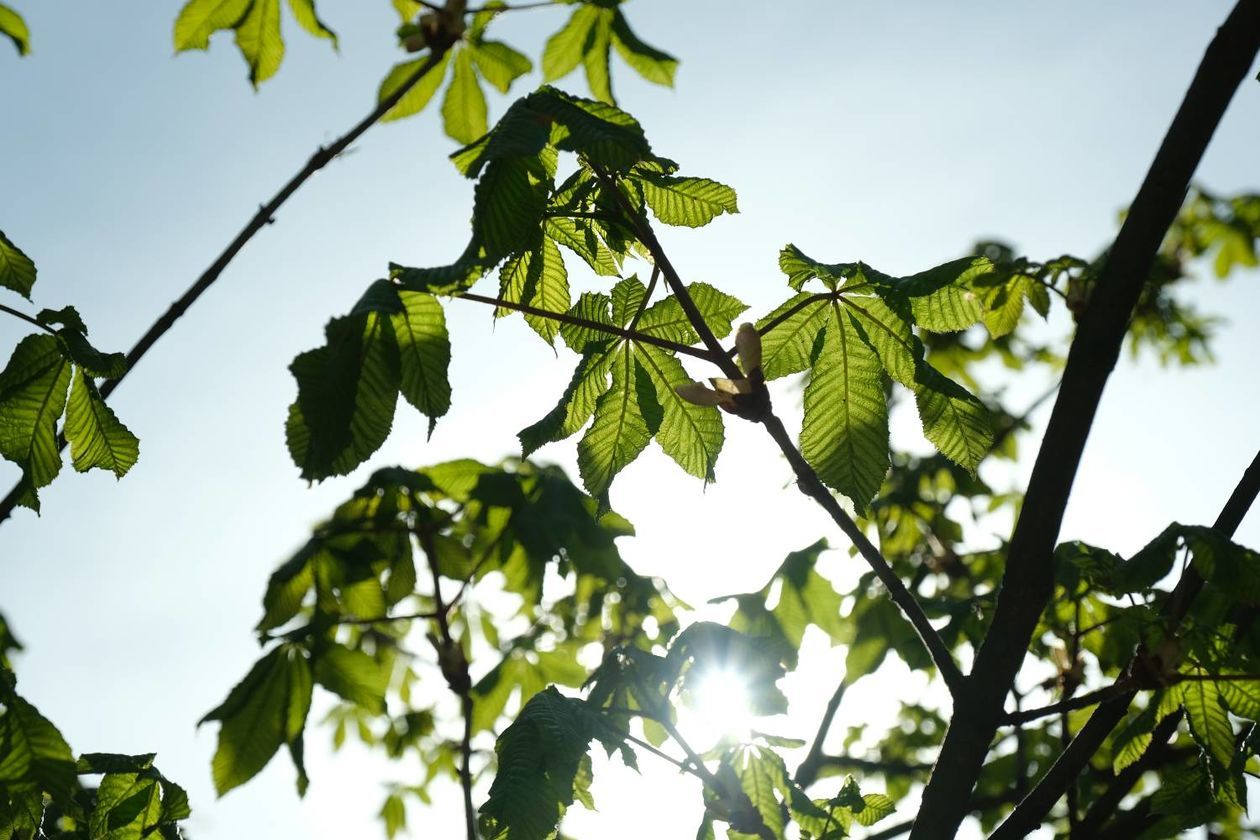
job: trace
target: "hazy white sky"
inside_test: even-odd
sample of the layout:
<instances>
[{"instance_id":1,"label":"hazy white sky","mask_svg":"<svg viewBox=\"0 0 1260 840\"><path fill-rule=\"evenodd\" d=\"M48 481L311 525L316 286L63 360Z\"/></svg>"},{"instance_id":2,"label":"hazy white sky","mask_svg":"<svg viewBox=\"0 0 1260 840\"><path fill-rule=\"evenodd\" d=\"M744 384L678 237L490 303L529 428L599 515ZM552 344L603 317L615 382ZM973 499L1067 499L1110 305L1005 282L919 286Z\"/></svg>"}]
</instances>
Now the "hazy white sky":
<instances>
[{"instance_id":1,"label":"hazy white sky","mask_svg":"<svg viewBox=\"0 0 1260 840\"><path fill-rule=\"evenodd\" d=\"M371 468L394 463L420 465L463 455L493 460L515 451L515 432L551 408L570 372L516 319L492 327L485 308L453 301L447 308L454 346L454 408L426 444L421 419L402 406L390 441L360 474L307 489L284 450L283 421L295 389L286 367L295 354L320 343L325 320L346 310L388 263L444 264L465 244L472 188L444 158L452 149L431 113L376 129L299 193L117 393L115 408L142 440L141 463L124 481L67 473L45 492L42 519L24 512L0 528L1 608L29 649L17 663L24 693L58 724L77 751L159 752L159 766L193 793L193 837L377 837L381 783L420 772L415 766L366 764L354 751L331 757L325 730L308 736L312 788L302 803L283 755L257 779L216 803L208 774L215 732L193 728L259 653L251 633L268 573ZM750 2L635 0L625 10L640 34L684 60L673 92L616 75L620 103L641 120L654 147L692 173L733 184L743 212L700 231L666 230L661 238L687 279L714 281L763 313L787 294L775 258L788 240L825 261L862 259L890 273L908 273L956 256L979 236L1006 238L1033 257L1095 253L1114 232L1116 214L1132 197L1208 40L1231 4L1217 0L1106 3ZM289 54L279 75L254 94L229 36L217 37L209 54L172 56L170 31L179 3L52 4L17 1L33 32L34 55L23 60L0 48L5 117L0 127L0 227L38 262L37 306L78 305L100 347L125 350L319 143L335 138L371 108L379 80L397 58L390 4L324 0L320 12L343 37L340 57L287 24ZM1062 534L1129 552L1173 520L1209 523L1258 445L1254 328L1246 320L1260 305L1255 274L1193 287L1197 305L1235 321L1217 343L1218 366L1166 373L1150 360L1126 361L1112 378ZM640 530L623 551L640 572L662 574L690 602L759 585L786 553L825 535L844 546L827 520L785 484L787 473L762 436L732 424L715 486L704 489L655 452L633 465L613 488L614 503ZM660 781L597 774L598 818L574 818L569 832L583 837L692 836L700 813L695 789L663 770ZM1199 174L1217 192L1259 189L1260 84L1248 83L1236 98ZM807 737L838 674L840 651L811 657L795 680L801 698L775 731ZM505 15L495 28L534 57L566 10ZM411 811L415 837L455 836L460 812L454 789L429 812ZM846 699L837 728L882 719L889 705L870 685ZM572 442L548 447L541 457L572 465ZM1260 520L1254 514L1239 532L1240 541L1260 544ZM9 320L0 325L4 348L23 333ZM828 561L837 571L853 567L842 550ZM1036 394L1038 381L1013 383L1017 394ZM893 676L900 691L917 691L917 683Z\"/></svg>"}]
</instances>

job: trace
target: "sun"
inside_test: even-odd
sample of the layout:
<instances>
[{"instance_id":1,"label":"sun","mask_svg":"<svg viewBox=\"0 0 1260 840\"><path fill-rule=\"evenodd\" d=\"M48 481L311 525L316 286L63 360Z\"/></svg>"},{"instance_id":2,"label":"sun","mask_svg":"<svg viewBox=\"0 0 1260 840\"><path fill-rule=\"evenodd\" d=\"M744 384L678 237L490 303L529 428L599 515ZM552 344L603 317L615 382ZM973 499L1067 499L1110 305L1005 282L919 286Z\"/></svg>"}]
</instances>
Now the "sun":
<instances>
[{"instance_id":1,"label":"sun","mask_svg":"<svg viewBox=\"0 0 1260 840\"><path fill-rule=\"evenodd\" d=\"M747 677L738 670L722 667L706 668L689 680L690 703L681 710L679 722L681 730L697 749L709 749L725 740L746 741L751 735L751 723L754 716L751 704Z\"/></svg>"}]
</instances>

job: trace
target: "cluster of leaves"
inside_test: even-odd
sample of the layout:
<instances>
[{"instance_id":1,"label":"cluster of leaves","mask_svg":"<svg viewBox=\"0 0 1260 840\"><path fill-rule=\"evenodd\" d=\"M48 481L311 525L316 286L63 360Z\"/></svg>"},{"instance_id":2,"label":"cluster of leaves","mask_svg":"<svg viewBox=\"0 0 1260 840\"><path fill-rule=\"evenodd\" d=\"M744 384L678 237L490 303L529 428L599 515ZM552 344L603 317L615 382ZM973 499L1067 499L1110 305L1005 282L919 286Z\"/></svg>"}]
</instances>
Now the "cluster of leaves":
<instances>
[{"instance_id":1,"label":"cluster of leaves","mask_svg":"<svg viewBox=\"0 0 1260 840\"><path fill-rule=\"evenodd\" d=\"M281 0L188 0L181 10L174 25L174 43L176 51L207 50L212 35L218 31L233 30L237 47L248 65L250 82L256 87L277 72L283 60L285 48L281 33ZM335 50L338 36L317 16L314 0L289 0L289 7L297 23L313 36L330 40Z\"/></svg>"},{"instance_id":2,"label":"cluster of leaves","mask_svg":"<svg viewBox=\"0 0 1260 840\"><path fill-rule=\"evenodd\" d=\"M8 840L32 840L39 838L138 840L143 837L180 838L177 822L190 816L188 797L183 789L163 776L153 765L154 755L83 754L77 760L57 727L16 691L16 678L8 654L21 648L0 615L0 836ZM80 776L100 776L95 787L83 785Z\"/></svg>"},{"instance_id":3,"label":"cluster of leaves","mask_svg":"<svg viewBox=\"0 0 1260 840\"><path fill-rule=\"evenodd\" d=\"M57 310L44 309L32 318L5 306L4 310L43 330L23 338L17 345L0 376L0 456L18 465L23 471L20 504L39 511L38 490L51 482L62 469L61 442L57 428L64 415L62 434L71 447L72 466L81 473L95 468L108 470L120 478L137 462L139 442L105 403L96 385L96 377L116 378L126 370L126 359L121 353L102 353L87 341L87 328L73 306ZM37 270L32 260L0 232L0 286L16 292L29 300Z\"/></svg>"}]
</instances>

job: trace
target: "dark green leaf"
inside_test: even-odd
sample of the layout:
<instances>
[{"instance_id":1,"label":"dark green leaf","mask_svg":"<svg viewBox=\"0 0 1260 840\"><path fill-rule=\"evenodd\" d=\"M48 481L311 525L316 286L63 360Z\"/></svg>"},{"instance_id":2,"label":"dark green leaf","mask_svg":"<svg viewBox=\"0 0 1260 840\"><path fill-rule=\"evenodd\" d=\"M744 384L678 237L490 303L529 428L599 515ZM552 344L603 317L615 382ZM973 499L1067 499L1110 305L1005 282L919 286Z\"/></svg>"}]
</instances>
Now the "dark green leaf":
<instances>
[{"instance_id":1,"label":"dark green leaf","mask_svg":"<svg viewBox=\"0 0 1260 840\"><path fill-rule=\"evenodd\" d=\"M31 290L36 279L37 271L33 261L0 231L0 285L17 292L29 300ZM19 52L25 54L25 26L21 27L21 41L16 31L5 28L7 17L6 12L21 23L21 19L5 7L0 6L0 32L10 36L18 46Z\"/></svg>"},{"instance_id":2,"label":"dark green leaf","mask_svg":"<svg viewBox=\"0 0 1260 840\"><path fill-rule=\"evenodd\" d=\"M0 455L21 466L34 491L49 484L61 469L61 459L56 439L56 424L64 409L71 377L71 365L57 339L49 334L30 335L20 341L0 377Z\"/></svg>"}]
</instances>

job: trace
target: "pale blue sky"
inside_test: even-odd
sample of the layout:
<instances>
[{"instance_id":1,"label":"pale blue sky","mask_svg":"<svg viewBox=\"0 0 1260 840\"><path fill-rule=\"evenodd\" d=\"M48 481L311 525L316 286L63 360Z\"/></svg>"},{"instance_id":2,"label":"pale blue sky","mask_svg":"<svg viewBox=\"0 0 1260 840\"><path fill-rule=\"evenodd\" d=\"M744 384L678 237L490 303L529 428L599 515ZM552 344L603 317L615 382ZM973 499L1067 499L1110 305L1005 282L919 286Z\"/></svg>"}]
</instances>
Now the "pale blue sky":
<instances>
[{"instance_id":1,"label":"pale blue sky","mask_svg":"<svg viewBox=\"0 0 1260 840\"><path fill-rule=\"evenodd\" d=\"M59 724L78 751L159 751L159 765L194 794L194 837L375 837L382 782L419 771L329 757L325 731L308 736L313 788L300 804L284 756L246 787L214 802L208 773L214 731L192 729L258 655L251 633L267 574L361 475L306 488L284 450L283 419L295 390L286 366L296 353L319 344L325 320L346 310L389 261L436 265L454 258L465 243L472 188L444 158L451 148L431 113L376 129L301 190L119 390L113 404L143 442L140 464L124 481L67 473L45 492L42 519L24 512L0 527L1 607L29 649L17 663L24 693ZM1095 253L1114 232L1116 214L1132 197L1227 2L777 2L633 0L625 10L642 37L681 56L676 91L615 75L620 102L641 120L655 148L691 173L721 179L737 188L743 213L698 232L671 229L661 237L687 278L718 283L762 313L785 296L776 253L789 240L825 261L861 259L895 274L951 259L978 236L1003 236L1034 257ZM172 55L170 31L179 3L60 4L13 0L32 28L34 54L23 60L0 48L0 227L39 263L36 306L78 305L100 347L124 350L308 156L370 110L380 78L396 59L390 4L323 0L320 12L343 37L340 57L287 22L288 55L279 75L254 94L229 36L217 37L209 54ZM1260 442L1253 318L1260 295L1255 274L1193 286L1196 304L1235 321L1217 342L1218 366L1166 373L1150 360L1122 364L1108 389L1063 533L1131 551L1172 520L1209 522ZM614 501L641 532L624 552L643 572L663 574L691 602L758 584L787 552L825 535L844 543L798 494L779 491L787 474L759 434L731 428L715 486L704 490L655 453L633 465L614 488ZM549 409L569 373L517 320L491 327L485 309L458 301L447 306L455 350L453 410L426 444L420 419L402 406L390 442L368 465L421 464L467 455L493 460L514 451L516 431ZM602 816L572 823L579 837L691 836L699 813L696 792L665 771L663 785L616 775L616 791L596 786ZM1235 99L1199 174L1216 191L1259 190L1260 84L1249 82ZM495 28L534 57L567 12L550 10L505 16ZM837 655L818 654L801 682L799 733L808 734L835 678ZM460 809L453 797L412 820L420 837L454 836ZM877 715L870 691L845 701L842 726ZM571 465L572 442L544 449L541 456ZM1260 544L1260 521L1254 514L1239 531L1241 541ZM733 533L730 512L766 527ZM4 349L22 333L12 320L0 324ZM1016 383L1017 393L1036 393L1037 381ZM856 563L836 551L835 569ZM634 794L656 797L646 810Z\"/></svg>"}]
</instances>

